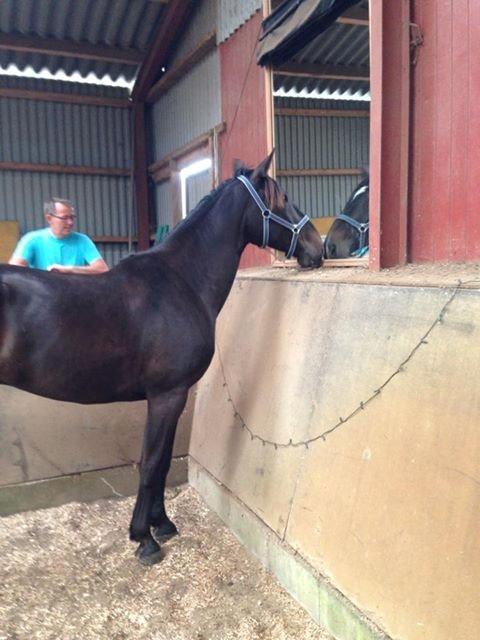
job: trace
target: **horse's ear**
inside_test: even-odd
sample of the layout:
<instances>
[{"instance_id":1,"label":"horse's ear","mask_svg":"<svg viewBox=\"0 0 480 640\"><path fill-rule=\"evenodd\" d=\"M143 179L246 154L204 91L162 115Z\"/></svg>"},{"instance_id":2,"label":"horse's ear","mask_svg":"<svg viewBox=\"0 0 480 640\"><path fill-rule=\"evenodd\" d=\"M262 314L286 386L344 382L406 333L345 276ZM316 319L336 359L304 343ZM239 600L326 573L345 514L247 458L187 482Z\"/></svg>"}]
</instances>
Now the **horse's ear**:
<instances>
[{"instance_id":1,"label":"horse's ear","mask_svg":"<svg viewBox=\"0 0 480 640\"><path fill-rule=\"evenodd\" d=\"M257 179L266 177L272 161L274 155L275 149L273 149L271 153L256 167L251 177L251 181L253 182Z\"/></svg>"},{"instance_id":2,"label":"horse's ear","mask_svg":"<svg viewBox=\"0 0 480 640\"><path fill-rule=\"evenodd\" d=\"M234 159L233 164L233 176L235 177L242 174L243 172L244 174L247 169L247 168L243 161L242 161L238 159Z\"/></svg>"}]
</instances>

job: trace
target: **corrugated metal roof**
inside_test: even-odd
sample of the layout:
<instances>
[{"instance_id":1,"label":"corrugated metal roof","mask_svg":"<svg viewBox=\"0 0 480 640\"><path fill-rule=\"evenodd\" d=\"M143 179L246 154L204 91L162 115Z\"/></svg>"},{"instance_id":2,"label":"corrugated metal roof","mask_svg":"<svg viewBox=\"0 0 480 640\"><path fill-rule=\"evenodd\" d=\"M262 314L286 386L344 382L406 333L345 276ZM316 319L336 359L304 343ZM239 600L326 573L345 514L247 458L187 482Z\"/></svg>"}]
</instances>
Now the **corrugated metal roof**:
<instances>
[{"instance_id":1,"label":"corrugated metal roof","mask_svg":"<svg viewBox=\"0 0 480 640\"><path fill-rule=\"evenodd\" d=\"M0 82L1 88L8 88L69 94L72 95L80 95L99 96L115 98L127 99L129 95L129 91L123 87L95 84L72 82L36 78L9 76L1 76Z\"/></svg>"},{"instance_id":2,"label":"corrugated metal roof","mask_svg":"<svg viewBox=\"0 0 480 640\"><path fill-rule=\"evenodd\" d=\"M319 93L326 91L330 94L337 92L340 94L350 93L352 95L356 94L360 96L366 95L369 90L369 83L362 81L340 80L337 79L325 80L314 78L286 76L276 75L274 81L274 90L282 89L286 92L293 89L298 93L304 91L310 94L318 92Z\"/></svg>"},{"instance_id":3,"label":"corrugated metal roof","mask_svg":"<svg viewBox=\"0 0 480 640\"><path fill-rule=\"evenodd\" d=\"M149 42L162 17L166 5L159 1L143 0L1 0L0 5L0 33L13 35L34 36L41 38L67 40L77 43L107 45L123 49L133 49L141 53L147 52ZM70 73L78 71L84 76L92 72L100 78L107 74L114 80L122 76L129 81L135 77L137 67L133 65L42 54L3 50L0 54L0 65L4 66L13 63L23 70L29 65L36 71L46 68L54 73L60 70Z\"/></svg>"},{"instance_id":4,"label":"corrugated metal roof","mask_svg":"<svg viewBox=\"0 0 480 640\"><path fill-rule=\"evenodd\" d=\"M369 28L361 25L342 24L337 22L306 45L302 51L295 56L294 60L300 62L331 64L350 67L369 68Z\"/></svg>"},{"instance_id":5,"label":"corrugated metal roof","mask_svg":"<svg viewBox=\"0 0 480 640\"><path fill-rule=\"evenodd\" d=\"M348 75L353 72L368 77L369 73L369 29L367 25L335 23L308 43L290 62L300 65L318 65L319 68L327 66L334 67ZM329 79L281 75L275 75L274 88L286 91L294 88L297 92L306 91L311 92L348 93L360 95L367 95L370 89L369 82L358 80ZM368 3L364 0L358 6L361 10L368 11Z\"/></svg>"}]
</instances>

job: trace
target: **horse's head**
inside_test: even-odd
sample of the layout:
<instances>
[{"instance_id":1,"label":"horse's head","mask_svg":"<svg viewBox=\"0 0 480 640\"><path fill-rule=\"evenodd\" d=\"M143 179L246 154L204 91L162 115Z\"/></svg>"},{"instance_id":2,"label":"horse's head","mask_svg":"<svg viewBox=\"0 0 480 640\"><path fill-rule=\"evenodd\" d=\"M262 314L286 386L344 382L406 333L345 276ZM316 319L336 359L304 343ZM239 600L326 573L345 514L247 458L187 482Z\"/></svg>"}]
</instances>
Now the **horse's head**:
<instances>
[{"instance_id":1,"label":"horse's head","mask_svg":"<svg viewBox=\"0 0 480 640\"><path fill-rule=\"evenodd\" d=\"M367 174L354 190L349 199L342 212L333 223L329 231L325 240L325 258L347 258L356 252L368 246L369 237L368 232L369 210L369 177Z\"/></svg>"},{"instance_id":2,"label":"horse's head","mask_svg":"<svg viewBox=\"0 0 480 640\"><path fill-rule=\"evenodd\" d=\"M295 256L302 268L312 268L321 267L323 260L323 244L320 236L308 218L294 204L290 202L285 192L274 179L267 175L273 156L273 152L253 170L249 170L242 164L235 164L235 175L244 185L251 195L250 202L247 209L246 228L248 241L260 246L267 246L277 249L286 253L287 257Z\"/></svg>"}]
</instances>

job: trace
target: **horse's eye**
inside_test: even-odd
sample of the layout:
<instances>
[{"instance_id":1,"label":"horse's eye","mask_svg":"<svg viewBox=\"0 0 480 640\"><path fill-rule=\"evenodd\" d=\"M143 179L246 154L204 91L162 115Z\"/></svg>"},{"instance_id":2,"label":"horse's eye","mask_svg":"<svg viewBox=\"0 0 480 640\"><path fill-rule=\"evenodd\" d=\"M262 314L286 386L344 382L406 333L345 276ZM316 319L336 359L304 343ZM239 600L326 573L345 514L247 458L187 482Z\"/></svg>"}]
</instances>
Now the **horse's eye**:
<instances>
[{"instance_id":1,"label":"horse's eye","mask_svg":"<svg viewBox=\"0 0 480 640\"><path fill-rule=\"evenodd\" d=\"M288 202L288 198L287 194L284 194L284 199L286 205Z\"/></svg>"}]
</instances>

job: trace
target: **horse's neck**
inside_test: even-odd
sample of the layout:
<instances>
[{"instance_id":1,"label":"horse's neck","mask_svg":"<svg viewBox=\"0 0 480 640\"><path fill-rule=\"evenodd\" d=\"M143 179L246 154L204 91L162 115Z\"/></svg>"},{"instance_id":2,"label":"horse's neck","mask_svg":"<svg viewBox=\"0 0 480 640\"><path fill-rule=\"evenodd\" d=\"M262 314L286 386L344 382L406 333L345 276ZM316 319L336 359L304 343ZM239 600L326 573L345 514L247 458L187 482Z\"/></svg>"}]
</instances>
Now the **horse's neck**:
<instances>
[{"instance_id":1,"label":"horse's neck","mask_svg":"<svg viewBox=\"0 0 480 640\"><path fill-rule=\"evenodd\" d=\"M167 239L165 247L171 255L170 264L182 278L201 299L208 310L215 316L219 313L227 297L233 283L245 242L243 238L243 211L232 207L231 200L222 194L216 204L208 211L204 212L194 224L179 226Z\"/></svg>"}]
</instances>

